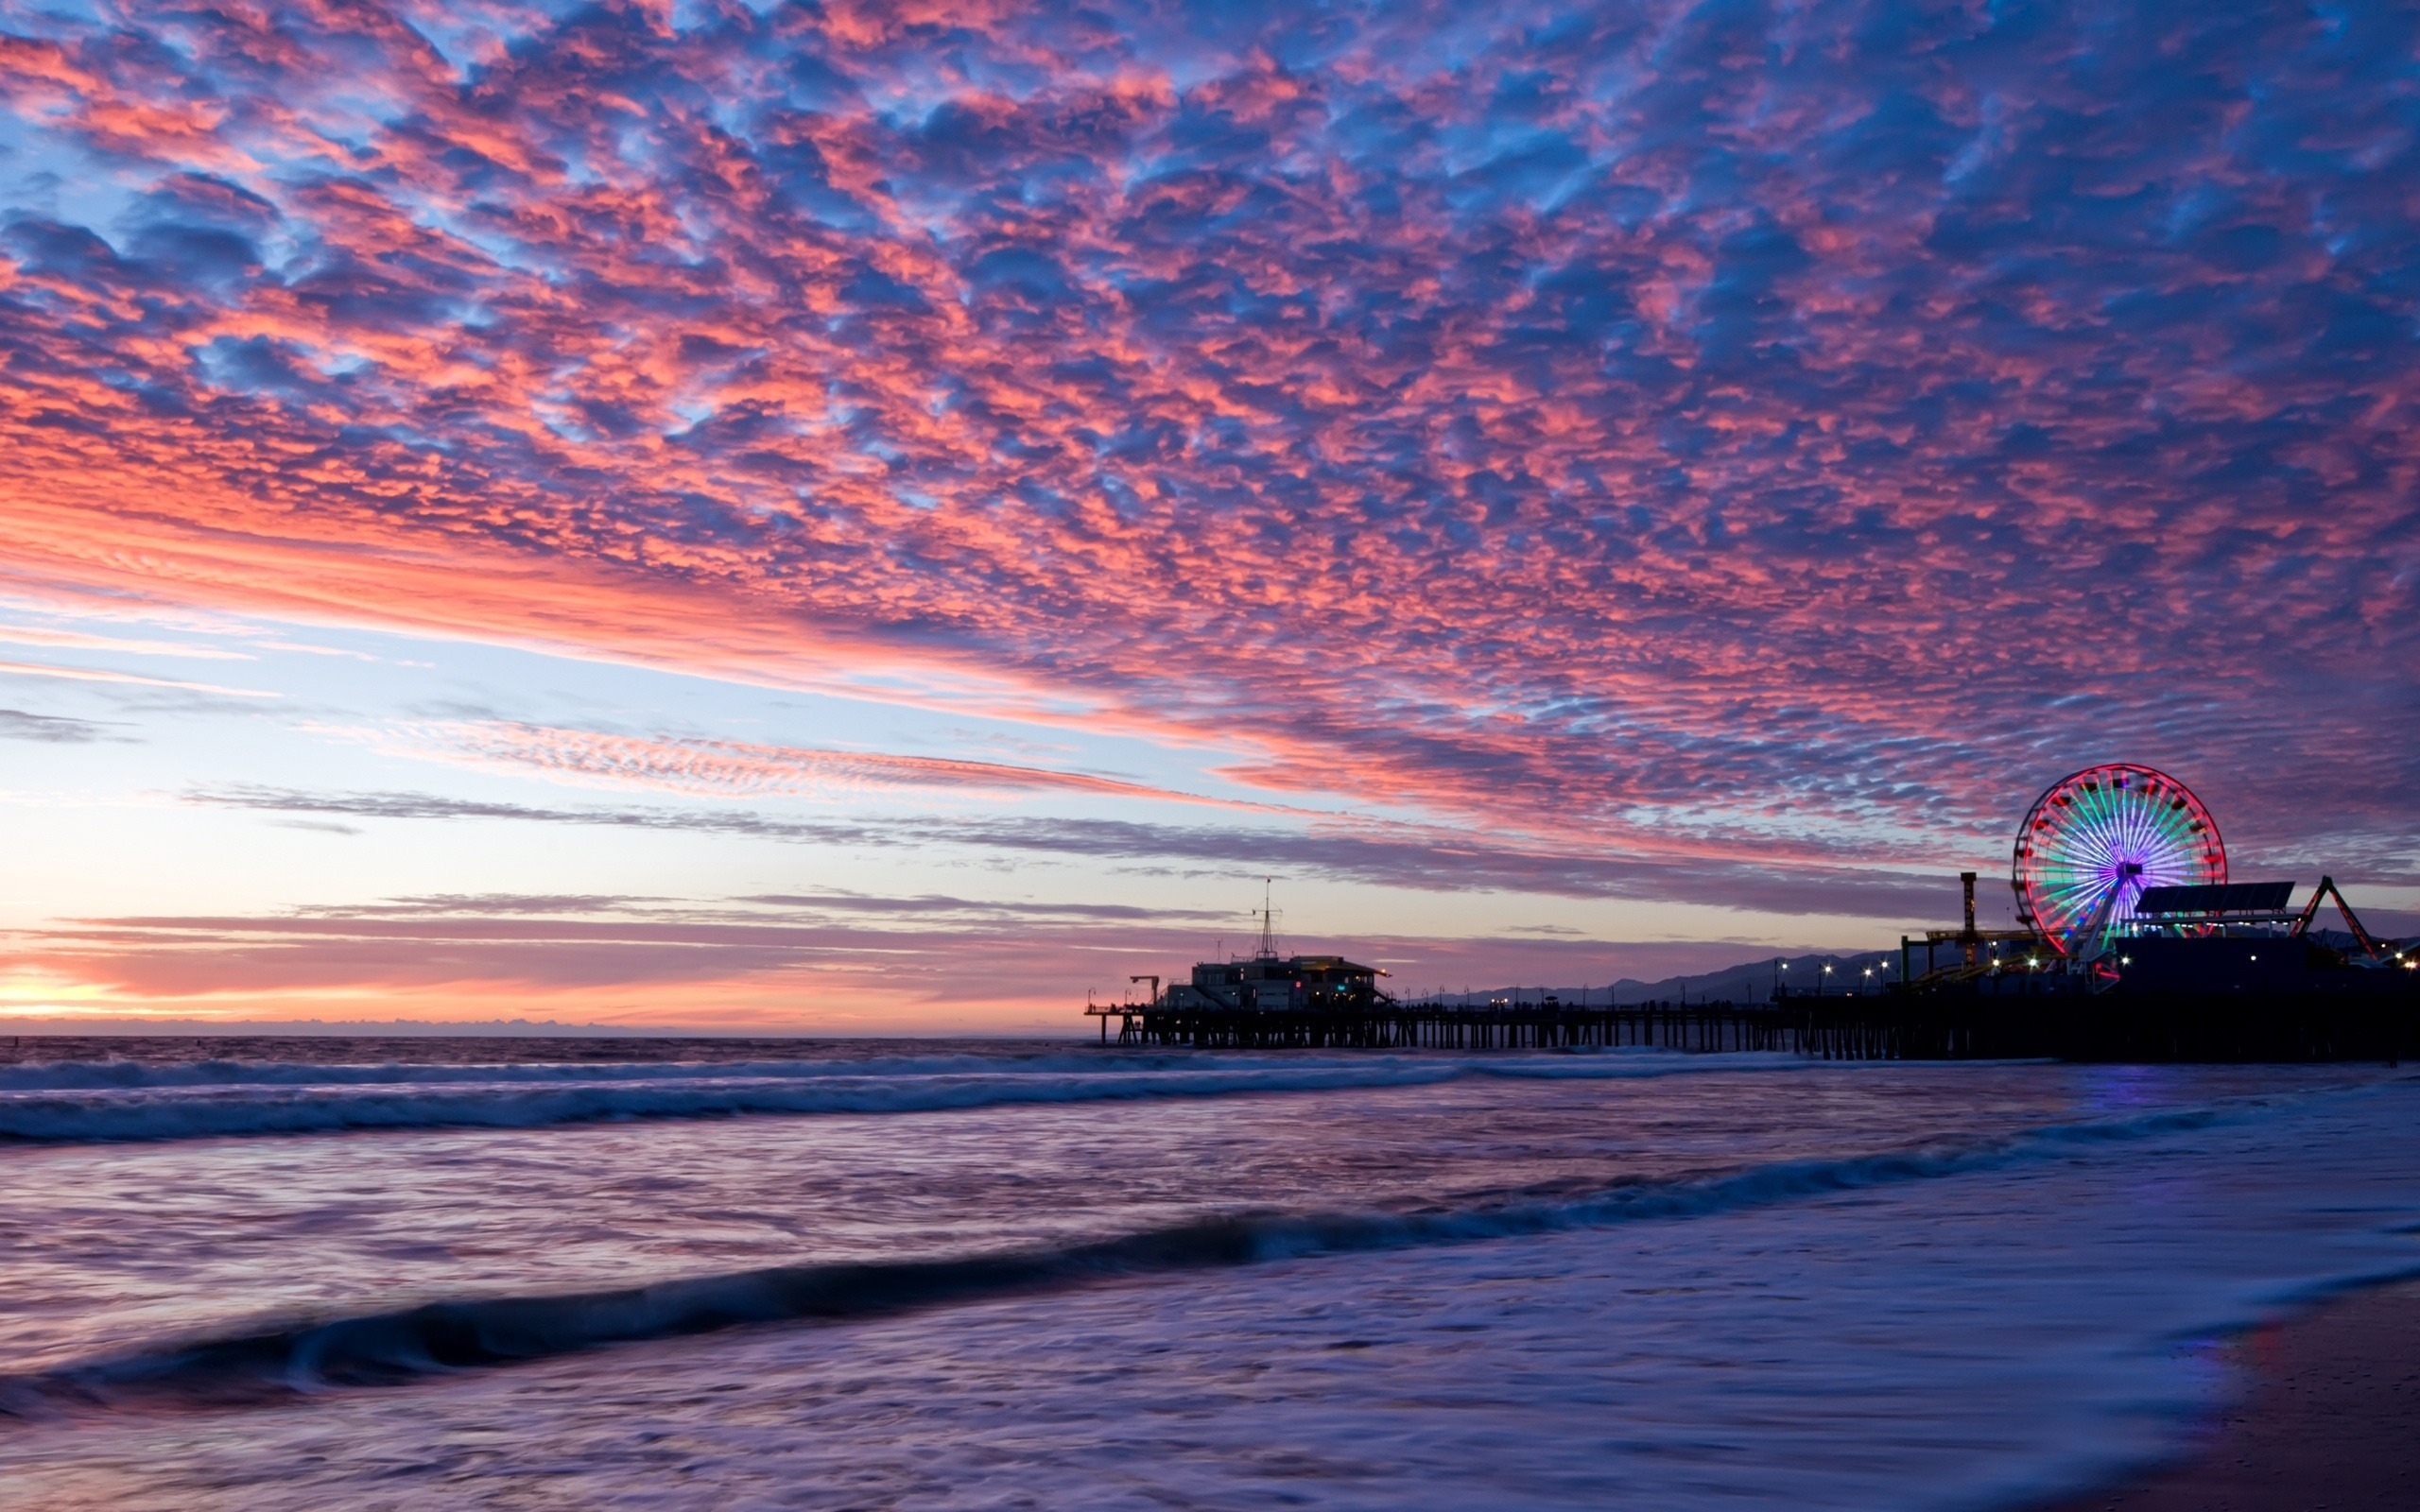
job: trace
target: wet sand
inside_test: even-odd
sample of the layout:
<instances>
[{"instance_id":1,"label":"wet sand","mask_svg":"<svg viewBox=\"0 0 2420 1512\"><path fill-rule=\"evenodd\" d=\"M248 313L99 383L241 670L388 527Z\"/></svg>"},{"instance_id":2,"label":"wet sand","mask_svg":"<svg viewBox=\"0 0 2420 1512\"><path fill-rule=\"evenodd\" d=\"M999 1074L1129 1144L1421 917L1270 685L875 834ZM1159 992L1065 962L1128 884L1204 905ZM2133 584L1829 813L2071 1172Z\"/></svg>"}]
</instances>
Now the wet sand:
<instances>
[{"instance_id":1,"label":"wet sand","mask_svg":"<svg viewBox=\"0 0 2420 1512\"><path fill-rule=\"evenodd\" d=\"M2174 1464L2115 1487L2042 1509L2047 1512L2412 1512L2420 1507L2420 1280L2350 1295L2301 1319L2257 1330L2233 1344L2253 1382L2247 1398L2207 1426L2204 1437Z\"/></svg>"}]
</instances>

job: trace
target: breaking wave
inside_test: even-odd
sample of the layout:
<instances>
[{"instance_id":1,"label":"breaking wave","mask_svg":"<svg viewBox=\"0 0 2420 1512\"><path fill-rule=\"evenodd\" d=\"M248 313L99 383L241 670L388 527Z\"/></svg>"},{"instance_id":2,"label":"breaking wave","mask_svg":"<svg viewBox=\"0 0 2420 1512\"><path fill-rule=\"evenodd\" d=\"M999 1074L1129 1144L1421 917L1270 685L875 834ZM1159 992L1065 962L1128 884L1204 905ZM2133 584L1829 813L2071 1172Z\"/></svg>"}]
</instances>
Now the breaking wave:
<instances>
[{"instance_id":1,"label":"breaking wave","mask_svg":"<svg viewBox=\"0 0 2420 1512\"><path fill-rule=\"evenodd\" d=\"M462 1083L557 1085L579 1082L685 1082L705 1079L856 1075L930 1075L967 1073L1080 1073L1102 1071L1265 1069L1268 1057L1111 1053L994 1055L966 1054L907 1055L844 1059L812 1057L746 1060L707 1060L347 1062L220 1058L168 1062L123 1058L24 1062L0 1066L0 1091L114 1091L265 1086L350 1087ZM1345 1057L1317 1057L1320 1064L1351 1065Z\"/></svg>"},{"instance_id":2,"label":"breaking wave","mask_svg":"<svg viewBox=\"0 0 2420 1512\"><path fill-rule=\"evenodd\" d=\"M1006 1105L1210 1096L1426 1085L1471 1077L1626 1077L1806 1066L1808 1062L1772 1055L1692 1056L1668 1051L1620 1051L1599 1054L1478 1060L1413 1056L1302 1058L1157 1056L908 1057L891 1060L458 1065L210 1061L164 1065L122 1061L64 1062L0 1068L0 1142L85 1143L435 1127L527 1128L580 1122L771 1114L915 1112Z\"/></svg>"},{"instance_id":3,"label":"breaking wave","mask_svg":"<svg viewBox=\"0 0 2420 1512\"><path fill-rule=\"evenodd\" d=\"M772 1267L607 1291L438 1301L395 1311L271 1324L244 1333L160 1345L35 1376L0 1379L0 1417L125 1404L233 1406L333 1387L396 1384L426 1374L527 1361L623 1342L773 1323L834 1323L1127 1278L1238 1267L1297 1258L1475 1242L1641 1221L1680 1219L2072 1157L2088 1146L2149 1139L2248 1118L2298 1099L2251 1098L2212 1106L2034 1130L1966 1145L1914 1148L1838 1159L1774 1162L1691 1177L1629 1181L1546 1201L1516 1195L1409 1212L1224 1215L1088 1242L956 1257Z\"/></svg>"}]
</instances>

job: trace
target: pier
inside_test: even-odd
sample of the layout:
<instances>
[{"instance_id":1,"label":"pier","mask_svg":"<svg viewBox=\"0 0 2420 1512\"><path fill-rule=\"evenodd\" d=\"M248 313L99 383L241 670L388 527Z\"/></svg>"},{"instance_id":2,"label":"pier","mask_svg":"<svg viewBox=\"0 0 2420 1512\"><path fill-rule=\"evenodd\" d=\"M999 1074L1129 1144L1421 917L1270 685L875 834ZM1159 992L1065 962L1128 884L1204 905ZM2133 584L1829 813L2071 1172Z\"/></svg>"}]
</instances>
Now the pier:
<instances>
[{"instance_id":1,"label":"pier","mask_svg":"<svg viewBox=\"0 0 2420 1512\"><path fill-rule=\"evenodd\" d=\"M2100 996L2066 997L1945 992L1782 998L1764 1004L1648 1004L1609 1007L1546 1005L1409 1005L1387 1002L1329 1009L1177 1006L1133 1003L1087 1006L1102 1043L1131 1048L1456 1050L1565 1050L1642 1047L1698 1053L1772 1052L1828 1060L1917 1060L2036 1058L2108 1062L2400 1062L2420 1041L2420 993L2406 989L2368 994Z\"/></svg>"},{"instance_id":2,"label":"pier","mask_svg":"<svg viewBox=\"0 0 2420 1512\"><path fill-rule=\"evenodd\" d=\"M1095 1005L1084 1011L1099 1021L1101 1042L1132 1048L1546 1050L1642 1047L1703 1053L1777 1052L1831 1059L1945 1058L1971 1052L1964 1036L1876 1010L1879 1000L1791 1000L1770 1005L1651 1003L1612 1007L1529 1005L1471 1006L1390 1004L1334 1010L1169 1007L1147 1004Z\"/></svg>"},{"instance_id":3,"label":"pier","mask_svg":"<svg viewBox=\"0 0 2420 1512\"><path fill-rule=\"evenodd\" d=\"M2098 908L2083 936L1979 929L1973 871L1962 873L1964 927L1927 932L1925 974L1913 974L1913 940L1903 936L1901 981L1854 994L1791 993L1775 962L1773 993L1763 1001L1651 1001L1625 1005L1557 995L1396 999L1378 985L1384 971L1340 955L1281 954L1266 895L1254 954L1196 964L1184 981L1133 974L1127 1002L1086 1005L1102 1043L1128 1048L1511 1051L1657 1049L1703 1054L1772 1053L1828 1060L2050 1059L2104 1062L2401 1062L2420 1036L2420 945L2396 945L2368 933L2325 874L2301 911L2287 911L2292 883L2182 885L2139 888L2139 912L2113 924L2110 905ZM2365 959L2362 965L2308 933L2322 901L2332 895ZM1945 944L1958 947L1958 964L1943 967L1936 956Z\"/></svg>"}]
</instances>

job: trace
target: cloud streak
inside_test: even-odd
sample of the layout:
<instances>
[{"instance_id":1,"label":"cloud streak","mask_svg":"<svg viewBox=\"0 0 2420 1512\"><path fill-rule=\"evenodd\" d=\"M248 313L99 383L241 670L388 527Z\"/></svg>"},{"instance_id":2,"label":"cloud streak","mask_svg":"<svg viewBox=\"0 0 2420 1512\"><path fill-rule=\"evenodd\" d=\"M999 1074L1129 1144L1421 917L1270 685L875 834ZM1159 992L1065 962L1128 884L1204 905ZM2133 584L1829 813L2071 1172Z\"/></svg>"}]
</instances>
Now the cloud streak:
<instances>
[{"instance_id":1,"label":"cloud streak","mask_svg":"<svg viewBox=\"0 0 2420 1512\"><path fill-rule=\"evenodd\" d=\"M433 721L345 732L390 752L451 761L587 785L725 798L792 796L824 799L916 791L997 797L1039 793L1202 804L1270 813L1305 811L1205 797L1111 778L1005 764L910 755L779 746L718 739L634 736L500 720Z\"/></svg>"},{"instance_id":2,"label":"cloud streak","mask_svg":"<svg viewBox=\"0 0 2420 1512\"><path fill-rule=\"evenodd\" d=\"M863 814L829 818L796 818L732 809L554 807L408 793L314 793L257 785L190 791L187 802L281 815L326 816L352 819L505 821L722 835L843 849L959 848L1122 864L1154 869L1256 876L1279 867L1289 873L1357 885L1439 892L1499 891L1592 899L1668 900L1793 914L1898 918L1941 915L1950 895L1941 875L1896 868L1778 868L1721 860L1674 861L1661 856L1614 854L1593 847L1528 846L1409 825L1339 824L1307 830L1011 816L968 818Z\"/></svg>"},{"instance_id":3,"label":"cloud streak","mask_svg":"<svg viewBox=\"0 0 2420 1512\"><path fill-rule=\"evenodd\" d=\"M1065 1035L1089 1027L1071 1013L1087 983L1109 998L1124 992L1129 971L1165 971L1204 954L1211 920L1135 910L1011 906L935 898L750 899L711 905L653 900L488 897L412 900L294 914L158 916L73 919L9 938L16 969L152 1011L251 1012L263 1002L340 1003L366 993L439 1004L444 1016L564 998L632 1023L673 1023L706 1004L728 1019L732 1002L750 1003L759 1020L797 1026L827 1012L821 993L881 997L900 1008L959 1022L1019 1011ZM1404 988L1503 980L1543 969L1602 984L1623 971L1703 968L1737 957L1739 946L1480 938L1441 942L1376 937L1355 947L1388 963Z\"/></svg>"},{"instance_id":4,"label":"cloud streak","mask_svg":"<svg viewBox=\"0 0 2420 1512\"><path fill-rule=\"evenodd\" d=\"M156 678L104 669L0 661L0 676L15 676L190 692L243 698L276 698L282 696L274 692L243 689L199 682Z\"/></svg>"},{"instance_id":5,"label":"cloud streak","mask_svg":"<svg viewBox=\"0 0 2420 1512\"><path fill-rule=\"evenodd\" d=\"M0 643L199 660L255 660L245 653L189 643L112 637L82 632L33 627L0 625Z\"/></svg>"},{"instance_id":6,"label":"cloud streak","mask_svg":"<svg viewBox=\"0 0 2420 1512\"><path fill-rule=\"evenodd\" d=\"M0 709L0 738L45 744L85 744L124 739L104 724L66 717L35 713L12 709Z\"/></svg>"}]
</instances>

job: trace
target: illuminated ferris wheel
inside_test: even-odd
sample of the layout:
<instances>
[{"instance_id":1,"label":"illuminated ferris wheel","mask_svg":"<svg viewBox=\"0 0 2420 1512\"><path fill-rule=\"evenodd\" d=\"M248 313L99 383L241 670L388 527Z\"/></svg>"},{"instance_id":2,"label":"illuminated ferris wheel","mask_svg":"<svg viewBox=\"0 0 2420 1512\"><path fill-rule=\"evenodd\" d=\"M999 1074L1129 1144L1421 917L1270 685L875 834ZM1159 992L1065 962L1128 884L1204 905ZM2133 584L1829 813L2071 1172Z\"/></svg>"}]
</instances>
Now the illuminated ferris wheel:
<instances>
[{"instance_id":1,"label":"illuminated ferris wheel","mask_svg":"<svg viewBox=\"0 0 2420 1512\"><path fill-rule=\"evenodd\" d=\"M2028 811L2014 842L2013 879L2020 924L2037 931L2066 956L2095 956L2132 915L2143 889L2153 886L2224 883L2227 862L2218 828L2206 809L2182 783L2152 767L2111 763L2079 771L2051 785Z\"/></svg>"}]
</instances>

